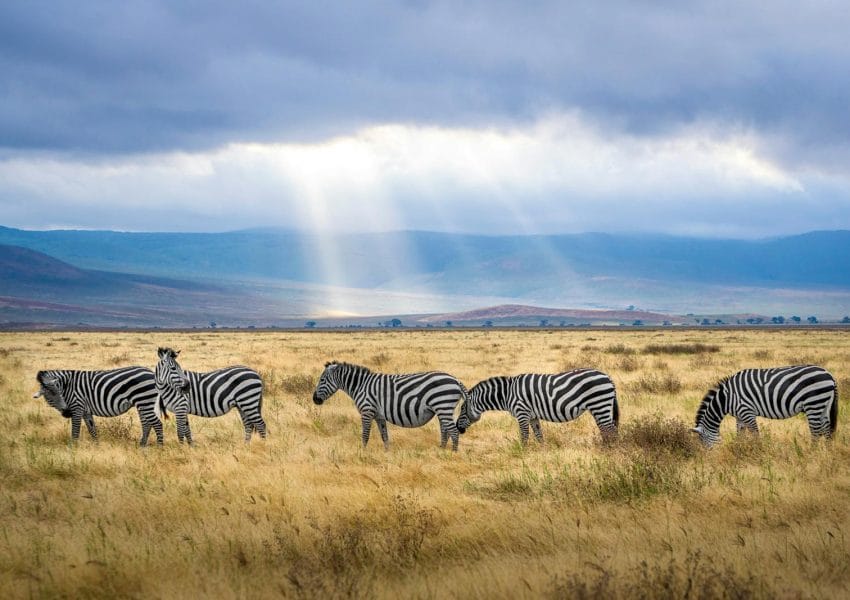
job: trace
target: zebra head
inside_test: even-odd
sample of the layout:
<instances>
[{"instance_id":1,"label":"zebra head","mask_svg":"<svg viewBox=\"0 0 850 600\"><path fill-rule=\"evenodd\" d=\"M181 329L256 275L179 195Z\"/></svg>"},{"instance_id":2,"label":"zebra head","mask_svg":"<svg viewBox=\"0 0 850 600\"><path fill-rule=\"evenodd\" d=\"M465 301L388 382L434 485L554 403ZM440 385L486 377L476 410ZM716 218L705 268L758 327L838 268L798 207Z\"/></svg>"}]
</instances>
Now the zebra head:
<instances>
[{"instance_id":1,"label":"zebra head","mask_svg":"<svg viewBox=\"0 0 850 600\"><path fill-rule=\"evenodd\" d=\"M157 388L160 392L169 391L178 396L185 397L189 391L189 381L182 368L176 360L179 352L169 348L158 348L158 354L159 360L156 367L155 374L155 381Z\"/></svg>"},{"instance_id":2,"label":"zebra head","mask_svg":"<svg viewBox=\"0 0 850 600\"><path fill-rule=\"evenodd\" d=\"M61 413L63 417L69 418L73 415L65 398L65 393L63 381L57 374L45 371L39 371L37 375L37 380L40 385L40 389L33 395L33 399L43 396L49 405Z\"/></svg>"},{"instance_id":3,"label":"zebra head","mask_svg":"<svg viewBox=\"0 0 850 600\"><path fill-rule=\"evenodd\" d=\"M461 405L459 416L456 423L459 433L463 434L473 424L481 418L482 411L475 412L473 406L479 403L484 393L484 387L479 383L468 392L468 396Z\"/></svg>"},{"instance_id":4,"label":"zebra head","mask_svg":"<svg viewBox=\"0 0 850 600\"><path fill-rule=\"evenodd\" d=\"M313 395L313 401L316 405L320 405L338 390L340 386L339 381L339 370L341 365L335 361L325 363L325 369L320 377Z\"/></svg>"},{"instance_id":5,"label":"zebra head","mask_svg":"<svg viewBox=\"0 0 850 600\"><path fill-rule=\"evenodd\" d=\"M697 411L695 422L695 426L690 430L699 435L700 441L707 447L711 447L720 441L719 426L725 413L723 407L725 404L726 392L724 387L720 385L708 391L701 403Z\"/></svg>"}]
</instances>

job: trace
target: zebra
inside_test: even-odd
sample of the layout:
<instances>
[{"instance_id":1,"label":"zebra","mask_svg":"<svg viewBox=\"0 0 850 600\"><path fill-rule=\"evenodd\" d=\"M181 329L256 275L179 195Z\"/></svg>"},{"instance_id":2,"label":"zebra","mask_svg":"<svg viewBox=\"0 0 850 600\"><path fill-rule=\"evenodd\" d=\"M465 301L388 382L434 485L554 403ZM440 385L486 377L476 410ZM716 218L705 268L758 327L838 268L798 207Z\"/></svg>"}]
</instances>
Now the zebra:
<instances>
[{"instance_id":1,"label":"zebra","mask_svg":"<svg viewBox=\"0 0 850 600\"><path fill-rule=\"evenodd\" d=\"M452 438L452 451L458 451L458 431L452 418L458 401L467 397L467 390L460 381L450 374L434 371L409 374L387 374L374 372L364 366L341 362L333 361L326 363L313 395L315 405L321 405L338 390L342 390L352 398L361 416L362 430L362 444L365 449L369 440L372 421L377 423L385 449L389 449L387 422L404 427L419 427L425 425L436 415L440 424L441 448L446 448L448 437Z\"/></svg>"},{"instance_id":2,"label":"zebra","mask_svg":"<svg viewBox=\"0 0 850 600\"><path fill-rule=\"evenodd\" d=\"M258 432L262 439L266 437L266 425L262 416L263 382L258 372L244 366L233 366L209 372L184 371L176 360L179 352L169 348L159 348L155 376L155 384L164 407L175 414L178 438L181 443L185 440L192 446L193 442L188 420L189 414L205 417L217 417L227 413L235 406L239 412L245 433L245 442L249 444L253 431Z\"/></svg>"},{"instance_id":3,"label":"zebra","mask_svg":"<svg viewBox=\"0 0 850 600\"><path fill-rule=\"evenodd\" d=\"M93 416L111 417L123 414L135 405L143 428L139 446L146 446L152 427L155 432L158 446L163 444L163 430L153 372L145 367L134 366L104 371L61 370L44 370L38 372L36 378L41 388L32 397L37 398L43 396L49 405L71 420L71 438L75 441L79 439L81 422L85 423L91 438L97 440L97 432Z\"/></svg>"},{"instance_id":4,"label":"zebra","mask_svg":"<svg viewBox=\"0 0 850 600\"><path fill-rule=\"evenodd\" d=\"M595 369L577 369L558 374L525 374L493 377L480 382L470 389L468 401L463 403L456 425L461 434L481 418L483 412L489 410L507 411L518 420L522 446L527 444L530 425L538 442L543 442L540 420L555 422L571 421L586 411L591 413L605 441L617 437L619 422L619 408L614 384L608 375Z\"/></svg>"},{"instance_id":5,"label":"zebra","mask_svg":"<svg viewBox=\"0 0 850 600\"><path fill-rule=\"evenodd\" d=\"M723 379L706 394L697 410L693 432L698 434L703 444L710 447L720 440L719 428L724 415L736 416L738 431L748 430L753 433L758 434L757 416L775 419L788 418L803 412L806 416L812 438L824 437L831 438L836 430L838 406L838 389L834 377L823 368L813 365L803 365L760 369L745 369Z\"/></svg>"}]
</instances>

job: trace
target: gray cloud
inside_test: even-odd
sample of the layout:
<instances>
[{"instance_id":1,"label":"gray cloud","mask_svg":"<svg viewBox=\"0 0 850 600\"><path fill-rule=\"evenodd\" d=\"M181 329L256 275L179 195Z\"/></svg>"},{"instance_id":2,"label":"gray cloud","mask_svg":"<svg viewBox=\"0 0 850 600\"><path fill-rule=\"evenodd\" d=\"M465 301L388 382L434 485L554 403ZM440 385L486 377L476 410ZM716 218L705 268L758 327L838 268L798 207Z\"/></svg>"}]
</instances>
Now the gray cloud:
<instances>
[{"instance_id":1,"label":"gray cloud","mask_svg":"<svg viewBox=\"0 0 850 600\"><path fill-rule=\"evenodd\" d=\"M314 139L389 120L454 126L534 120L541 112L579 109L605 126L650 136L697 120L738 122L785 140L781 159L837 167L828 157L846 152L850 133L850 80L843 76L850 66L850 49L845 41L850 15L839 3L700 3L628 2L600 3L523 2L213 3L161 2L48 2L4 3L0 9L0 143L7 148L86 151L97 153L209 148L231 141Z\"/></svg>"}]
</instances>

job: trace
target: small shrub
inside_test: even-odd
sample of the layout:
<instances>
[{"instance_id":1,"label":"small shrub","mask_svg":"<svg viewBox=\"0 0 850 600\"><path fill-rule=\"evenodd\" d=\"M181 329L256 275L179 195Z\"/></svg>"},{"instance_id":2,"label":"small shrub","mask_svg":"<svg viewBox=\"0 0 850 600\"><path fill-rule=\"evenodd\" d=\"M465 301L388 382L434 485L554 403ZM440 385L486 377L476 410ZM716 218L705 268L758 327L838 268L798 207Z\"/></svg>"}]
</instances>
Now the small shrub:
<instances>
[{"instance_id":1,"label":"small shrub","mask_svg":"<svg viewBox=\"0 0 850 600\"><path fill-rule=\"evenodd\" d=\"M389 363L391 356L385 352L379 352L371 357L367 362L371 366L376 368L380 368L384 366Z\"/></svg>"},{"instance_id":2,"label":"small shrub","mask_svg":"<svg viewBox=\"0 0 850 600\"><path fill-rule=\"evenodd\" d=\"M683 387L680 379L672 373L657 374L655 373L650 373L643 376L637 381L632 383L631 386L634 391L657 394L662 393L673 394L679 392Z\"/></svg>"},{"instance_id":3,"label":"small shrub","mask_svg":"<svg viewBox=\"0 0 850 600\"><path fill-rule=\"evenodd\" d=\"M641 362L635 355L631 354L626 354L621 357L618 364L619 369L625 372L633 372L641 367Z\"/></svg>"},{"instance_id":4,"label":"small shrub","mask_svg":"<svg viewBox=\"0 0 850 600\"><path fill-rule=\"evenodd\" d=\"M621 343L609 345L605 348L605 352L610 354L625 355L635 354L636 350Z\"/></svg>"},{"instance_id":5,"label":"small shrub","mask_svg":"<svg viewBox=\"0 0 850 600\"><path fill-rule=\"evenodd\" d=\"M581 600L600 598L648 598L693 600L712 598L737 599L766 597L776 597L776 592L767 581L759 580L752 574L742 574L716 557L705 559L699 551L688 550L684 559L670 558L667 563L659 562L651 564L644 560L624 573L593 564L598 571L592 575L572 573L568 577L554 577L547 597L554 598L573 598Z\"/></svg>"},{"instance_id":6,"label":"small shrub","mask_svg":"<svg viewBox=\"0 0 850 600\"><path fill-rule=\"evenodd\" d=\"M311 394L314 390L317 383L316 379L311 375L303 373L281 377L279 387L285 393L296 395L302 395Z\"/></svg>"},{"instance_id":7,"label":"small shrub","mask_svg":"<svg viewBox=\"0 0 850 600\"><path fill-rule=\"evenodd\" d=\"M666 344L651 344L646 346L643 351L646 354L672 354L676 355L689 354L694 354L715 353L720 351L720 347L716 345L709 345L701 343L677 344L670 343Z\"/></svg>"},{"instance_id":8,"label":"small shrub","mask_svg":"<svg viewBox=\"0 0 850 600\"><path fill-rule=\"evenodd\" d=\"M620 435L621 442L646 451L670 453L684 457L691 457L696 455L700 448L700 443L696 435L690 431L690 427L677 417L667 418L659 413L649 416L639 418L628 422L621 428Z\"/></svg>"}]
</instances>

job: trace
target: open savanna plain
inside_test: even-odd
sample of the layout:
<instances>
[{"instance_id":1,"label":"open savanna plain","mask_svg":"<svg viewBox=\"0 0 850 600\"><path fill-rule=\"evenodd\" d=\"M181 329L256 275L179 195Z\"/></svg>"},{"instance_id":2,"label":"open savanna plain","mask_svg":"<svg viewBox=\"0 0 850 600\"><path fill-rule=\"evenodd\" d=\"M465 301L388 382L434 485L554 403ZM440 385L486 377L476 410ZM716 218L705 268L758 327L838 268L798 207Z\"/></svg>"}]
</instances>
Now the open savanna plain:
<instances>
[{"instance_id":1,"label":"open savanna plain","mask_svg":"<svg viewBox=\"0 0 850 600\"><path fill-rule=\"evenodd\" d=\"M3 597L224 597L295 597L806 598L849 597L850 583L850 334L841 330L508 330L475 331L99 333L0 333L0 589ZM448 370L469 386L489 375L557 371L583 366L604 369L618 386L621 414L620 440L604 445L589 415L567 424L543 423L545 443L520 447L516 422L508 416L489 412L461 438L459 452L440 449L437 422L416 430L390 426L390 451L385 451L375 430L368 448L360 447L360 420L352 401L340 392L322 407L313 406L310 395L326 360L354 361L385 372ZM79 444L69 445L70 424L41 399L34 399L36 371L49 368L103 369L137 364L154 367L158 345L179 348L184 369L203 370L241 363L259 370L267 386L263 410L270 436L246 446L236 411L218 419L191 418L195 447L178 445L173 420L167 422L165 447L137 448L140 429L135 411L117 419L98 419L100 442L94 443L83 430ZM838 431L833 442L811 442L804 418L761 422L762 437L735 436L733 418L723 422L723 444L707 452L688 433L701 397L719 378L742 368L817 363L835 374L841 394Z\"/></svg>"}]
</instances>

